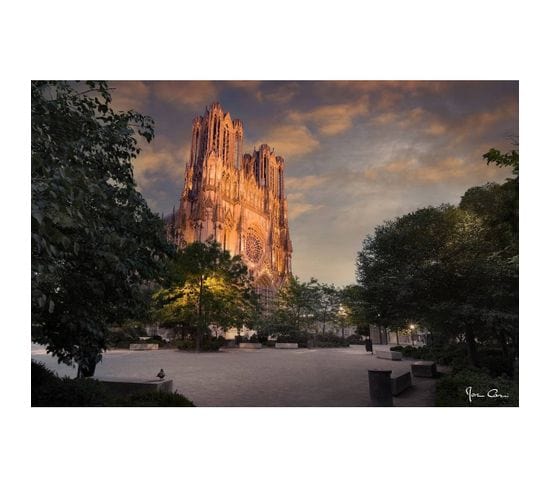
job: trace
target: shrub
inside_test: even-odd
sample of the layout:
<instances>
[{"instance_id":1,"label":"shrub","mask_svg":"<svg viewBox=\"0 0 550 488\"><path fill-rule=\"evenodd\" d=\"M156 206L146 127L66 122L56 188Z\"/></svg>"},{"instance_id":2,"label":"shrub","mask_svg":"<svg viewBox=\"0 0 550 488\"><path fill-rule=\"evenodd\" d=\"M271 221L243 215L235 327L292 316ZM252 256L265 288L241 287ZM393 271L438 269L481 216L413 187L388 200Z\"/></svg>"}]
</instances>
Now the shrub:
<instances>
[{"instance_id":1,"label":"shrub","mask_svg":"<svg viewBox=\"0 0 550 488\"><path fill-rule=\"evenodd\" d=\"M409 345L405 346L404 346L402 350L403 355L407 357L415 357L414 354L416 352L416 348Z\"/></svg>"},{"instance_id":2,"label":"shrub","mask_svg":"<svg viewBox=\"0 0 550 488\"><path fill-rule=\"evenodd\" d=\"M362 335L356 334L352 334L346 338L347 342L351 345L351 344L356 345L365 345L365 340Z\"/></svg>"},{"instance_id":3,"label":"shrub","mask_svg":"<svg viewBox=\"0 0 550 488\"><path fill-rule=\"evenodd\" d=\"M390 348L391 351L396 351L400 352L404 350L403 346L399 345L391 347Z\"/></svg>"},{"instance_id":4,"label":"shrub","mask_svg":"<svg viewBox=\"0 0 550 488\"><path fill-rule=\"evenodd\" d=\"M464 369L449 375L444 375L438 382L436 388L436 406L519 406L519 393L517 379L510 379L509 377L503 376L496 378L479 369ZM469 401L466 388L471 387L471 392L485 395L485 398L472 398L472 402ZM487 396L496 394L495 388L501 395L508 395L508 398L490 398Z\"/></svg>"},{"instance_id":5,"label":"shrub","mask_svg":"<svg viewBox=\"0 0 550 488\"><path fill-rule=\"evenodd\" d=\"M200 351L205 352L218 351L221 346L225 345L225 339L221 337L204 336L201 342ZM181 350L196 350L195 340L190 338L185 339L181 339L174 341L174 345Z\"/></svg>"},{"instance_id":6,"label":"shrub","mask_svg":"<svg viewBox=\"0 0 550 488\"><path fill-rule=\"evenodd\" d=\"M170 393L166 392L151 392L149 393L137 394L126 397L115 397L109 406L120 407L190 407L195 405L192 402L182 395L175 392Z\"/></svg>"},{"instance_id":7,"label":"shrub","mask_svg":"<svg viewBox=\"0 0 550 488\"><path fill-rule=\"evenodd\" d=\"M70 379L69 377L60 378L43 364L31 361L31 406L53 407L60 406L74 407L83 406L103 406L108 398L108 394L104 388L98 381L87 378Z\"/></svg>"},{"instance_id":8,"label":"shrub","mask_svg":"<svg viewBox=\"0 0 550 488\"><path fill-rule=\"evenodd\" d=\"M130 343L134 343L139 342L139 337L146 334L144 327L140 324L132 322L128 322L121 325L109 328L107 334L107 341L108 347L124 348L128 348Z\"/></svg>"},{"instance_id":9,"label":"shrub","mask_svg":"<svg viewBox=\"0 0 550 488\"><path fill-rule=\"evenodd\" d=\"M71 379L67 377L60 378L43 364L31 361L31 406L36 407L89 407L112 406L193 406L192 402L177 393L158 392L126 396L116 395L106 390L100 382L90 378Z\"/></svg>"},{"instance_id":10,"label":"shrub","mask_svg":"<svg viewBox=\"0 0 550 488\"><path fill-rule=\"evenodd\" d=\"M307 348L307 344L308 340L307 334L299 333L291 333L293 332L285 334L279 335L276 342L283 343L297 343L299 348Z\"/></svg>"},{"instance_id":11,"label":"shrub","mask_svg":"<svg viewBox=\"0 0 550 488\"><path fill-rule=\"evenodd\" d=\"M264 345L269 341L269 337L268 335L260 334L258 336L258 341Z\"/></svg>"},{"instance_id":12,"label":"shrub","mask_svg":"<svg viewBox=\"0 0 550 488\"><path fill-rule=\"evenodd\" d=\"M334 347L349 347L349 343L348 343L347 339L341 337L335 334L329 334L331 333L319 336L318 335L315 339L314 343L315 347L323 348Z\"/></svg>"},{"instance_id":13,"label":"shrub","mask_svg":"<svg viewBox=\"0 0 550 488\"><path fill-rule=\"evenodd\" d=\"M513 362L511 358L505 357L500 349L480 349L478 352L479 364L480 368L487 370L492 376L500 376L504 375L513 376Z\"/></svg>"}]
</instances>

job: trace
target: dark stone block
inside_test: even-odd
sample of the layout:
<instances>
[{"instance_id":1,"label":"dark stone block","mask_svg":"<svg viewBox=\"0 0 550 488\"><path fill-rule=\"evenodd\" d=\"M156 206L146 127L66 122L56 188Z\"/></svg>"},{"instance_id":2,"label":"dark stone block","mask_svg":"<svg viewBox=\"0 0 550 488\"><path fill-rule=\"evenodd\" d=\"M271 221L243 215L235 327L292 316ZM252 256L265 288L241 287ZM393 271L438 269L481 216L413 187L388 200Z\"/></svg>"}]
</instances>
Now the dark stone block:
<instances>
[{"instance_id":1,"label":"dark stone block","mask_svg":"<svg viewBox=\"0 0 550 488\"><path fill-rule=\"evenodd\" d=\"M157 391L172 392L173 385L173 381L168 379L158 380L153 380L134 378L99 377L95 377L94 379L100 382L111 392L117 394L136 394L153 392Z\"/></svg>"},{"instance_id":2,"label":"dark stone block","mask_svg":"<svg viewBox=\"0 0 550 488\"><path fill-rule=\"evenodd\" d=\"M411 368L412 375L416 377L435 377L437 372L436 366L435 362L431 361L420 361L412 363Z\"/></svg>"},{"instance_id":3,"label":"dark stone block","mask_svg":"<svg viewBox=\"0 0 550 488\"><path fill-rule=\"evenodd\" d=\"M368 370L369 384L369 393L372 406L393 406L393 401L391 381L391 370L370 369Z\"/></svg>"},{"instance_id":4,"label":"dark stone block","mask_svg":"<svg viewBox=\"0 0 550 488\"><path fill-rule=\"evenodd\" d=\"M412 381L410 372L406 372L404 373L392 375L391 380L392 393L394 396L398 395L408 388L412 386Z\"/></svg>"}]
</instances>

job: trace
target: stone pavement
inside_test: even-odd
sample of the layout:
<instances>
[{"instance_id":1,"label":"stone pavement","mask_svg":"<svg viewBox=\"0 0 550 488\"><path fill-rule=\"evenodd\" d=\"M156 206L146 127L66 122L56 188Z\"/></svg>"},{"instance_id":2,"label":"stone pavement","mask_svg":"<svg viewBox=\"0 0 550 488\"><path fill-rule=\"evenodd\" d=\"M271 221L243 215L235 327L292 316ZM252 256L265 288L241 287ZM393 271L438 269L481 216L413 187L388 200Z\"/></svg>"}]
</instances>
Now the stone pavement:
<instances>
[{"instance_id":1,"label":"stone pavement","mask_svg":"<svg viewBox=\"0 0 550 488\"><path fill-rule=\"evenodd\" d=\"M154 378L160 368L164 369L168 378L174 380L174 389L191 400L198 406L369 406L368 377L368 368L391 369L398 372L410 371L410 360L395 361L383 360L366 353L363 346L352 346L348 348L281 350L266 348L259 350L228 349L223 351L199 354L174 350L140 351L112 350L105 353L102 362L97 365L96 375L144 378ZM394 406L433 406L435 395L435 380L427 378L413 378L413 387L394 398ZM45 364L60 375L76 376L76 368L61 365L40 346L32 345L32 358Z\"/></svg>"}]
</instances>

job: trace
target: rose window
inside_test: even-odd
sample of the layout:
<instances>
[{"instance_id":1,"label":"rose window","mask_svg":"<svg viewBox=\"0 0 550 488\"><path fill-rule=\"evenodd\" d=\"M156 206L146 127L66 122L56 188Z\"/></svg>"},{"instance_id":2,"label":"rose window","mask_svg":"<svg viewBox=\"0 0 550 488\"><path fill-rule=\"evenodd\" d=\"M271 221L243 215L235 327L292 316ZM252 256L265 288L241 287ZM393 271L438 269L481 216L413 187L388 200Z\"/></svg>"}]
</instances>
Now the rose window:
<instances>
[{"instance_id":1,"label":"rose window","mask_svg":"<svg viewBox=\"0 0 550 488\"><path fill-rule=\"evenodd\" d=\"M254 231L249 231L247 235L245 245L246 255L248 259L254 263L258 263L261 259L263 252L263 245L262 241L258 235Z\"/></svg>"}]
</instances>

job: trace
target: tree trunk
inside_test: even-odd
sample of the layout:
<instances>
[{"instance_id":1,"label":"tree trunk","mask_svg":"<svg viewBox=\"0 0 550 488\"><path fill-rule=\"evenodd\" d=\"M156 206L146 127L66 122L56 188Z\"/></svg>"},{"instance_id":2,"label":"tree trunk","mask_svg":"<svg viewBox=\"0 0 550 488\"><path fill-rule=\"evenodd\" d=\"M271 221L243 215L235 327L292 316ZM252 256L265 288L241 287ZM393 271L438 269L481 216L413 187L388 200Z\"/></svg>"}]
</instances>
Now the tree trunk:
<instances>
[{"instance_id":1,"label":"tree trunk","mask_svg":"<svg viewBox=\"0 0 550 488\"><path fill-rule=\"evenodd\" d=\"M78 363L77 376L79 378L93 377L94 376L97 363L97 355L92 357L88 357L82 360Z\"/></svg>"},{"instance_id":2,"label":"tree trunk","mask_svg":"<svg viewBox=\"0 0 550 488\"><path fill-rule=\"evenodd\" d=\"M195 349L198 354L200 352L201 332L201 320L203 312L202 307L203 282L203 275L201 275L200 282L199 290L198 305L198 317L196 335L196 347Z\"/></svg>"},{"instance_id":3,"label":"tree trunk","mask_svg":"<svg viewBox=\"0 0 550 488\"><path fill-rule=\"evenodd\" d=\"M473 328L471 324L467 324L465 331L465 336L469 360L471 365L478 368L478 362L476 345L474 331L473 333Z\"/></svg>"}]
</instances>

